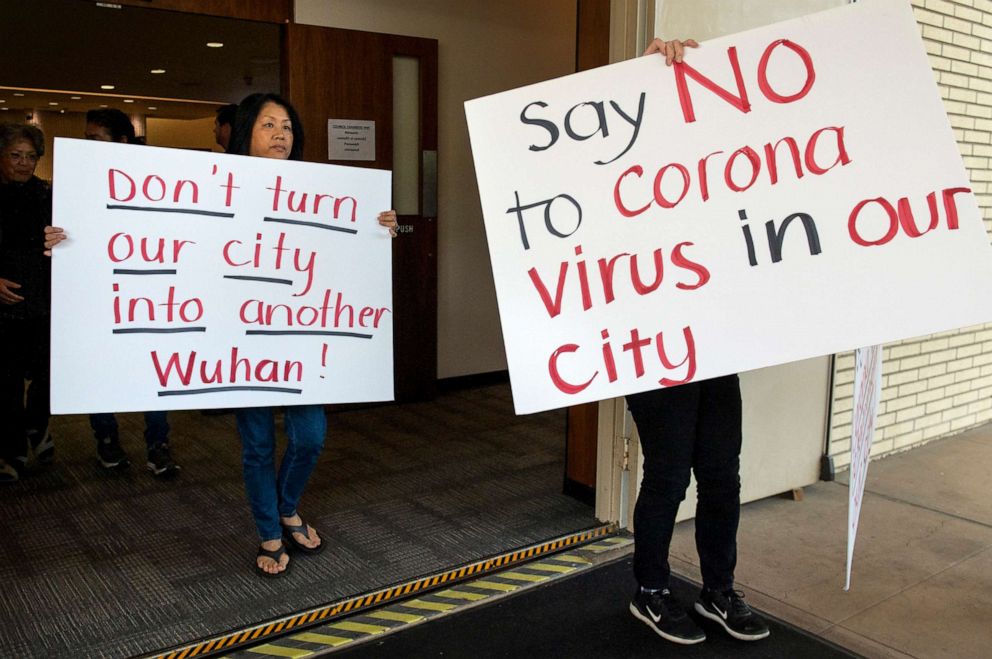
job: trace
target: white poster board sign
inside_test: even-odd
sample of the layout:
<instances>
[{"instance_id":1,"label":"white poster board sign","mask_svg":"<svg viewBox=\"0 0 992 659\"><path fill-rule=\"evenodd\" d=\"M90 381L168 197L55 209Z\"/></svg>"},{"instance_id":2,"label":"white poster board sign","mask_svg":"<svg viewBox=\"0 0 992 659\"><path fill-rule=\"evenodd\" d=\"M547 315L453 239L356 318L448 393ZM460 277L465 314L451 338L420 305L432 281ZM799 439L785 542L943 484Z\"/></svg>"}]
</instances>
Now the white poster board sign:
<instances>
[{"instance_id":1,"label":"white poster board sign","mask_svg":"<svg viewBox=\"0 0 992 659\"><path fill-rule=\"evenodd\" d=\"M68 231L69 239L55 248L53 257L52 410L57 414L392 400L392 368L391 249L389 232L377 224L377 214L390 206L391 175L387 171L58 138L54 151L54 222Z\"/></svg>"},{"instance_id":2,"label":"white poster board sign","mask_svg":"<svg viewBox=\"0 0 992 659\"><path fill-rule=\"evenodd\" d=\"M609 398L992 320L992 252L908 2L904 0L871 0L709 42L688 53L685 64L666 68L662 56L645 57L471 101L466 109L517 413L525 413Z\"/></svg>"},{"instance_id":3,"label":"white poster board sign","mask_svg":"<svg viewBox=\"0 0 992 659\"><path fill-rule=\"evenodd\" d=\"M336 160L375 161L375 121L369 120L343 119L328 119L328 160Z\"/></svg>"},{"instance_id":4,"label":"white poster board sign","mask_svg":"<svg viewBox=\"0 0 992 659\"><path fill-rule=\"evenodd\" d=\"M849 502L847 556L845 591L850 588L854 547L857 533L878 407L880 401L883 346L876 345L870 347L857 349L855 353L855 370L852 424L851 453L851 466L849 486Z\"/></svg>"}]
</instances>

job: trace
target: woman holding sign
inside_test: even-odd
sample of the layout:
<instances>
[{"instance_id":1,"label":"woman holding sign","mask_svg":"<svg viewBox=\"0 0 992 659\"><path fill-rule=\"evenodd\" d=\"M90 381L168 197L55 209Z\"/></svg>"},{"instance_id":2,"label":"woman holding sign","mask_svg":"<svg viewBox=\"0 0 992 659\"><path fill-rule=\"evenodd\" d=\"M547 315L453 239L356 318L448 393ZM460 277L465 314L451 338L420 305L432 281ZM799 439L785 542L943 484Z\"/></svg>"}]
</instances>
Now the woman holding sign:
<instances>
[{"instance_id":1,"label":"woman holding sign","mask_svg":"<svg viewBox=\"0 0 992 659\"><path fill-rule=\"evenodd\" d=\"M284 420L289 442L277 474L275 468L274 410L268 407L246 408L235 411L243 449L243 467L246 490L261 542L256 559L256 570L261 576L274 577L285 573L290 564L284 540L295 550L308 554L319 553L324 546L316 530L301 519L297 506L323 446L326 429L326 418L322 405L302 405L285 407ZM239 104L229 146L229 153L279 159L302 160L303 128L295 109L276 94L252 94ZM395 211L380 212L378 220L395 238L397 223Z\"/></svg>"},{"instance_id":2,"label":"woman holding sign","mask_svg":"<svg viewBox=\"0 0 992 659\"><path fill-rule=\"evenodd\" d=\"M246 491L260 540L255 566L258 575L276 577L286 573L290 565L286 544L301 553L314 554L323 550L323 543L317 531L300 518L297 506L322 449L326 432L326 419L322 405L302 405L285 407L284 422L289 442L276 472L274 410L270 407L244 408L236 411L238 429L242 443L242 463ZM302 160L304 134L301 122L294 108L278 95L258 93L246 97L238 107L227 153L287 160ZM48 251L67 237L62 228L45 227L45 247ZM378 222L396 236L397 219L394 211L379 213Z\"/></svg>"}]
</instances>

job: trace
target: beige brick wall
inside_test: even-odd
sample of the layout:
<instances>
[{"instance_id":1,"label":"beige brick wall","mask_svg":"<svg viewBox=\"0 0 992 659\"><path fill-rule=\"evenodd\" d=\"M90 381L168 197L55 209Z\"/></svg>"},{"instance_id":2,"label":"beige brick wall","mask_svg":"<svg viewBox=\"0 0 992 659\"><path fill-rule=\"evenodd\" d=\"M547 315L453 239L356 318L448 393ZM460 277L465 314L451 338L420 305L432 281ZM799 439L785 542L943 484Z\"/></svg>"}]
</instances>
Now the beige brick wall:
<instances>
[{"instance_id":1,"label":"beige brick wall","mask_svg":"<svg viewBox=\"0 0 992 659\"><path fill-rule=\"evenodd\" d=\"M992 324L945 332L925 338L888 345L884 348L882 390L872 457L906 449L992 420ZM992 234L992 0L912 0L933 70L988 230ZM836 355L830 442L830 452L838 468L849 466L854 368L853 352Z\"/></svg>"}]
</instances>

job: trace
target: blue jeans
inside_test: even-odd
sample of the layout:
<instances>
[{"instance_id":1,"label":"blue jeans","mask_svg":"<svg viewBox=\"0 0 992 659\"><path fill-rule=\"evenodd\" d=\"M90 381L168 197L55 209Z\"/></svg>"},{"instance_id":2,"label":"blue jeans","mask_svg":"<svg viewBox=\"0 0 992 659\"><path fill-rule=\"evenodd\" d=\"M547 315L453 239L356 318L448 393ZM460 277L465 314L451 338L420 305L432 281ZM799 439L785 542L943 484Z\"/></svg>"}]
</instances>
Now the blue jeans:
<instances>
[{"instance_id":1,"label":"blue jeans","mask_svg":"<svg viewBox=\"0 0 992 659\"><path fill-rule=\"evenodd\" d=\"M697 483L697 499L695 523L695 538L704 586L721 592L733 587L737 555L736 539L740 510L739 456L742 442L742 405L738 376L729 376L626 396L627 403L638 429L644 462L643 479L634 512L635 551L633 561L635 577L640 585L647 588L668 588L670 572L668 556L677 512L690 480L690 470L695 472Z\"/></svg>"},{"instance_id":2,"label":"blue jeans","mask_svg":"<svg viewBox=\"0 0 992 659\"><path fill-rule=\"evenodd\" d=\"M144 438L146 443L146 447L149 451L160 444L167 442L170 428L167 421L167 411L144 412L145 425ZM118 440L118 423L113 413L102 413L98 414L91 414L89 418L91 427L97 440L101 440L110 437Z\"/></svg>"},{"instance_id":3,"label":"blue jeans","mask_svg":"<svg viewBox=\"0 0 992 659\"><path fill-rule=\"evenodd\" d=\"M288 442L277 476L275 466L275 445L274 410L267 407L236 409L237 424L242 443L243 471L246 491L260 540L264 541L278 539L283 535L279 517L291 517L297 513L297 506L322 449L327 427L324 410L321 405L286 406L284 420Z\"/></svg>"}]
</instances>

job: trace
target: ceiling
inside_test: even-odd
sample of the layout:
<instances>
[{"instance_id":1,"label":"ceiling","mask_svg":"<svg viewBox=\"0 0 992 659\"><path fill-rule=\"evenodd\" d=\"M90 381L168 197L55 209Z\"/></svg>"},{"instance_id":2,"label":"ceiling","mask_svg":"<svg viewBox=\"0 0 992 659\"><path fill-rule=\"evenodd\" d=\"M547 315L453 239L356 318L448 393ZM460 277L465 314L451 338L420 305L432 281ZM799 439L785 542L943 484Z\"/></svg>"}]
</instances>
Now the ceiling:
<instances>
[{"instance_id":1,"label":"ceiling","mask_svg":"<svg viewBox=\"0 0 992 659\"><path fill-rule=\"evenodd\" d=\"M78 0L0 0L0 122L7 113L38 110L81 112L106 104L132 114L174 118L198 118L212 115L218 105L237 101L253 91L279 91L279 64L280 34L278 25ZM206 42L222 42L224 47L208 48ZM101 90L101 85L115 85L112 91ZM152 69L164 69L166 73L152 74Z\"/></svg>"}]
</instances>

